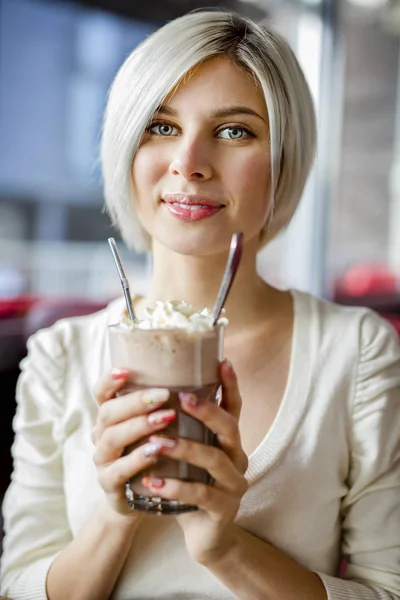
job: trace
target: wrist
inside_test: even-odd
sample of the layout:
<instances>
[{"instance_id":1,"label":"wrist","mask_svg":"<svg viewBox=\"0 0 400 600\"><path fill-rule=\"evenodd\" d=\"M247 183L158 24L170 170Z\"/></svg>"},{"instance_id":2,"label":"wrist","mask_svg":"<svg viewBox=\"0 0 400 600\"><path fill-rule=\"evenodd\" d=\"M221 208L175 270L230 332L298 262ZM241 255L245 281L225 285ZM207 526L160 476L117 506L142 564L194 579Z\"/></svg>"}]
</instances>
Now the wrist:
<instances>
[{"instance_id":1,"label":"wrist","mask_svg":"<svg viewBox=\"0 0 400 600\"><path fill-rule=\"evenodd\" d=\"M141 513L132 512L125 515L117 512L104 500L98 508L99 515L106 527L116 528L122 531L125 530L135 532L139 524L143 517Z\"/></svg>"},{"instance_id":2,"label":"wrist","mask_svg":"<svg viewBox=\"0 0 400 600\"><path fill-rule=\"evenodd\" d=\"M237 554L239 543L239 538L240 528L234 524L231 524L229 528L225 532L223 537L220 542L215 548L211 549L202 555L201 559L197 561L203 566L211 570L220 568L225 564L227 564L232 561L233 557Z\"/></svg>"}]
</instances>

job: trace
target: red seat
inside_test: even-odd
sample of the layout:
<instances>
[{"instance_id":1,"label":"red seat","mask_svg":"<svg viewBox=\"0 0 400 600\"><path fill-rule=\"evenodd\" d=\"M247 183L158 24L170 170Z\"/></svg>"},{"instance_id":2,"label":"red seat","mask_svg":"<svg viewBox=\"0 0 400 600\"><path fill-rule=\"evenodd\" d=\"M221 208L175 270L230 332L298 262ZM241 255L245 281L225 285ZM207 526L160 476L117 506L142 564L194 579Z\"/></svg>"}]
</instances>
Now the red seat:
<instances>
[{"instance_id":1,"label":"red seat","mask_svg":"<svg viewBox=\"0 0 400 600\"><path fill-rule=\"evenodd\" d=\"M387 314L383 313L382 312L381 316L387 319L397 332L400 337L400 315Z\"/></svg>"},{"instance_id":2,"label":"red seat","mask_svg":"<svg viewBox=\"0 0 400 600\"><path fill-rule=\"evenodd\" d=\"M57 320L70 317L87 315L100 310L107 305L108 301L99 301L80 299L43 298L34 302L27 312L25 317L24 332L25 339L40 329L48 327L54 324Z\"/></svg>"}]
</instances>

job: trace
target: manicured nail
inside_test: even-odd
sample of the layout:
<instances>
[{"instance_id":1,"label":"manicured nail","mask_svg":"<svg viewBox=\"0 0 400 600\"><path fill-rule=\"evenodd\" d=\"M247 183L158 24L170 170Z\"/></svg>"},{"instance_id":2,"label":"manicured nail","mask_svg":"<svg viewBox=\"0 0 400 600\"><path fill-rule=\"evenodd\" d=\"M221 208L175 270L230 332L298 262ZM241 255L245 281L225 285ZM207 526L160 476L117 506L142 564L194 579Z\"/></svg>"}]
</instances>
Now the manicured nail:
<instances>
[{"instance_id":1,"label":"manicured nail","mask_svg":"<svg viewBox=\"0 0 400 600\"><path fill-rule=\"evenodd\" d=\"M156 404L164 402L168 400L170 393L168 389L156 388L154 389L149 389L144 391L143 394L142 399L145 404Z\"/></svg>"},{"instance_id":2,"label":"manicured nail","mask_svg":"<svg viewBox=\"0 0 400 600\"><path fill-rule=\"evenodd\" d=\"M120 380L126 378L129 374L129 369L125 368L116 368L111 371L111 378L114 380Z\"/></svg>"},{"instance_id":3,"label":"manicured nail","mask_svg":"<svg viewBox=\"0 0 400 600\"><path fill-rule=\"evenodd\" d=\"M198 398L195 394L187 392L179 392L179 399L185 404L186 404L191 407L196 407L200 405L200 402Z\"/></svg>"},{"instance_id":4,"label":"manicured nail","mask_svg":"<svg viewBox=\"0 0 400 600\"><path fill-rule=\"evenodd\" d=\"M164 487L166 481L162 478L154 477L144 477L142 480L142 484L146 487L157 489Z\"/></svg>"},{"instance_id":5,"label":"manicured nail","mask_svg":"<svg viewBox=\"0 0 400 600\"><path fill-rule=\"evenodd\" d=\"M147 416L148 422L152 425L156 425L164 423L169 423L173 421L176 417L176 412L172 409L160 411L158 411Z\"/></svg>"},{"instance_id":6,"label":"manicured nail","mask_svg":"<svg viewBox=\"0 0 400 600\"><path fill-rule=\"evenodd\" d=\"M176 439L162 436L151 436L150 439L151 442L157 444L161 445L161 449L165 448L166 449L172 449L176 447L178 443Z\"/></svg>"},{"instance_id":7,"label":"manicured nail","mask_svg":"<svg viewBox=\"0 0 400 600\"><path fill-rule=\"evenodd\" d=\"M148 458L157 455L161 449L161 445L157 443L150 443L143 446L143 452L145 457Z\"/></svg>"}]
</instances>

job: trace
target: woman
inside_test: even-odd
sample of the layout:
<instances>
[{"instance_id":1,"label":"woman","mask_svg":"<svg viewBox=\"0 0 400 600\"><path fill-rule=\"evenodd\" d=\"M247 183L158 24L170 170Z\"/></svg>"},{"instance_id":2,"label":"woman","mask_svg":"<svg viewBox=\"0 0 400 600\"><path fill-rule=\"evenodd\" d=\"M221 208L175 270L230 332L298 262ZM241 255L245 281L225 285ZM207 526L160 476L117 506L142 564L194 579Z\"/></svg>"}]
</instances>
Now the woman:
<instances>
[{"instance_id":1,"label":"woman","mask_svg":"<svg viewBox=\"0 0 400 600\"><path fill-rule=\"evenodd\" d=\"M400 599L399 420L400 386L400 352L395 334L385 322L369 310L339 307L299 292L278 291L261 280L256 271L256 251L289 223L298 203L314 157L315 121L309 90L293 53L278 35L234 14L200 11L172 22L148 38L125 62L112 85L105 117L102 148L105 194L110 212L128 245L152 250L153 274L147 296L134 298L137 316L157 300L181 299L200 309L214 304L232 234L240 229L246 237L243 260L225 310L230 322L226 334L225 355L230 359L222 364L223 398L220 408L193 398L181 406L217 433L219 447L207 447L182 439L169 448L160 436L165 425L148 421L150 411L162 417L166 393L145 404L142 392L116 398L128 375L125 369L110 370L105 327L124 315L122 299L96 315L62 321L32 337L18 388L14 477L5 501L6 540L3 561L3 592L16 600L191 599ZM201 506L199 511L174 517L155 518L128 511L123 483L155 459L141 447L122 457L124 447L152 433L155 451L208 469L215 482L213 487L169 479L145 480L151 493ZM347 559L346 579L338 576L342 555Z\"/></svg>"}]
</instances>

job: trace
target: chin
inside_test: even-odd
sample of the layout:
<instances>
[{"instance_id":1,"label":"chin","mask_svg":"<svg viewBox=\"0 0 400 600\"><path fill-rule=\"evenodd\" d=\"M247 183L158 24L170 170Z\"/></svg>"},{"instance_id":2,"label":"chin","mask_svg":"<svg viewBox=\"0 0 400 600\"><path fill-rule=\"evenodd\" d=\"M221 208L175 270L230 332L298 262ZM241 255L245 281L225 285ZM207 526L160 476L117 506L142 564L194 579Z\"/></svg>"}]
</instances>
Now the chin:
<instances>
[{"instance_id":1,"label":"chin","mask_svg":"<svg viewBox=\"0 0 400 600\"><path fill-rule=\"evenodd\" d=\"M171 251L187 256L208 256L223 253L229 250L231 239L231 234L226 231L222 232L215 232L205 230L201 231L181 232L176 235L165 235L160 236L154 235L153 238L160 245Z\"/></svg>"}]
</instances>

